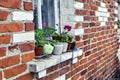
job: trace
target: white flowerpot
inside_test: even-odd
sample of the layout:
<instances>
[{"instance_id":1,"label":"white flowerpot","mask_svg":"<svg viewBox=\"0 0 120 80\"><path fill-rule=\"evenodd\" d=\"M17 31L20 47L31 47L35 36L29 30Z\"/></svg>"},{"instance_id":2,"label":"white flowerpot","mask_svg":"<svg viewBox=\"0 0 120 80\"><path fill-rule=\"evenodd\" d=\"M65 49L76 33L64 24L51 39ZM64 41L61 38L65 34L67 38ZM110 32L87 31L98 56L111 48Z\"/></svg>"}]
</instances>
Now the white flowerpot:
<instances>
[{"instance_id":1,"label":"white flowerpot","mask_svg":"<svg viewBox=\"0 0 120 80\"><path fill-rule=\"evenodd\" d=\"M62 54L63 48L63 44L55 44L54 47L53 54L57 55Z\"/></svg>"},{"instance_id":2,"label":"white flowerpot","mask_svg":"<svg viewBox=\"0 0 120 80\"><path fill-rule=\"evenodd\" d=\"M63 44L63 48L62 52L66 52L68 47L68 43L66 42L61 42L58 44Z\"/></svg>"}]
</instances>

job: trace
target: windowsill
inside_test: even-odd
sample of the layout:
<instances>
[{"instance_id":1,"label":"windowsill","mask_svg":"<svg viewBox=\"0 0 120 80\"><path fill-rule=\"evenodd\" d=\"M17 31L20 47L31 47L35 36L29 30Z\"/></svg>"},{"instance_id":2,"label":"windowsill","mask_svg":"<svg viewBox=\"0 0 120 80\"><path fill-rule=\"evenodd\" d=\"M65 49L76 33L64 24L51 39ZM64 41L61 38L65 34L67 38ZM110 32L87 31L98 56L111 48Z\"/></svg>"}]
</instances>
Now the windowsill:
<instances>
[{"instance_id":1,"label":"windowsill","mask_svg":"<svg viewBox=\"0 0 120 80\"><path fill-rule=\"evenodd\" d=\"M78 51L71 52L67 52L60 55L53 55L48 58L42 59L38 59L34 60L29 63L29 68L30 72L32 72L36 73L46 69L53 66L65 61L71 59L73 60L79 56L82 55L82 50L78 50ZM74 60L73 63L75 63Z\"/></svg>"}]
</instances>

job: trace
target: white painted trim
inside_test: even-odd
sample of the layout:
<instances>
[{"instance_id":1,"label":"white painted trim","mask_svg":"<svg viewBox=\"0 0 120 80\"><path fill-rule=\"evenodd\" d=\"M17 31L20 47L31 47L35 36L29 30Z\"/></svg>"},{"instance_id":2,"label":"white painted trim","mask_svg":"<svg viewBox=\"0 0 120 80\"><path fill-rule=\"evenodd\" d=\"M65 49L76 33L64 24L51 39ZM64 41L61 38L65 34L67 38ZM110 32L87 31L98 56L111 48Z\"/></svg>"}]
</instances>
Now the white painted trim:
<instances>
[{"instance_id":1,"label":"white painted trim","mask_svg":"<svg viewBox=\"0 0 120 80\"><path fill-rule=\"evenodd\" d=\"M41 13L42 15L41 11L41 7L42 3L41 1L43 0L38 0L38 6L37 4L38 8L37 10L38 12L38 28L41 29L42 29L42 20Z\"/></svg>"}]
</instances>

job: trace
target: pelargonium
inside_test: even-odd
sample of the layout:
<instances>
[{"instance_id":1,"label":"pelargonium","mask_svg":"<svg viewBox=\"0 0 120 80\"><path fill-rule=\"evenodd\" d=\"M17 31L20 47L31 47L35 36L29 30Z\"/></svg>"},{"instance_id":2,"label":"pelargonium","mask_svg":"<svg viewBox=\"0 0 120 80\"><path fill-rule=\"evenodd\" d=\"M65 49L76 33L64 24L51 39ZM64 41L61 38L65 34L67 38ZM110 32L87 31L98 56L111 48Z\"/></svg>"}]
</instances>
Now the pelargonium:
<instances>
[{"instance_id":1,"label":"pelargonium","mask_svg":"<svg viewBox=\"0 0 120 80\"><path fill-rule=\"evenodd\" d=\"M72 27L69 25L65 25L64 28L65 30L70 31L71 31Z\"/></svg>"}]
</instances>

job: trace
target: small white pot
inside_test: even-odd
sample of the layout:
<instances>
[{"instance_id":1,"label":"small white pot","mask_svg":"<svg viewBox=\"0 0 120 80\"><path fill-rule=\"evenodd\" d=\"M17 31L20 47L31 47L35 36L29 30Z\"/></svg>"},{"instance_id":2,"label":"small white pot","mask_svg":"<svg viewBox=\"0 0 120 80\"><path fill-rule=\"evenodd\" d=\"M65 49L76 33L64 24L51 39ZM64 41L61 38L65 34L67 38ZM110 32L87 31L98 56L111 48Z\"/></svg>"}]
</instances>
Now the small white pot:
<instances>
[{"instance_id":1,"label":"small white pot","mask_svg":"<svg viewBox=\"0 0 120 80\"><path fill-rule=\"evenodd\" d=\"M56 44L55 43L54 48L53 54L57 55L62 54L63 48L63 44Z\"/></svg>"},{"instance_id":2,"label":"small white pot","mask_svg":"<svg viewBox=\"0 0 120 80\"><path fill-rule=\"evenodd\" d=\"M66 52L67 51L68 43L66 42L61 42L58 44L63 44L63 48L62 52Z\"/></svg>"}]
</instances>

